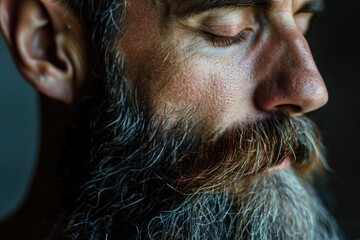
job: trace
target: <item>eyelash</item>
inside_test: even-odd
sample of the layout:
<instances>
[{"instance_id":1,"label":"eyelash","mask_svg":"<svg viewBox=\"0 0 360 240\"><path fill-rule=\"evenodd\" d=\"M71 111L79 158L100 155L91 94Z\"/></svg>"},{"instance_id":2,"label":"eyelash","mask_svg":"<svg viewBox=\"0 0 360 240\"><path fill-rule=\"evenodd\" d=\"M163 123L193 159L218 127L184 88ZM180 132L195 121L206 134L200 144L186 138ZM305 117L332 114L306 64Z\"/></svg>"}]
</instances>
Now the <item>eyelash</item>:
<instances>
[{"instance_id":1,"label":"eyelash","mask_svg":"<svg viewBox=\"0 0 360 240\"><path fill-rule=\"evenodd\" d=\"M238 44L248 39L250 34L250 31L248 30L242 30L235 36L230 37L228 36L221 36L210 33L206 33L207 36L209 41L211 42L214 47L229 47L233 45Z\"/></svg>"}]
</instances>

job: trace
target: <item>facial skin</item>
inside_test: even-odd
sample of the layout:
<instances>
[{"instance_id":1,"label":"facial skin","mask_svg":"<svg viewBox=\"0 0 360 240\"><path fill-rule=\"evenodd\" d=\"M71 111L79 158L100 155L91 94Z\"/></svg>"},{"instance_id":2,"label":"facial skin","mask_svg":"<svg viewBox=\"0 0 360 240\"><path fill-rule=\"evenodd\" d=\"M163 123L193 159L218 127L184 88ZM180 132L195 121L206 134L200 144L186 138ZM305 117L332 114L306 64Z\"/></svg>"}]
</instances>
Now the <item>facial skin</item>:
<instances>
[{"instance_id":1,"label":"facial skin","mask_svg":"<svg viewBox=\"0 0 360 240\"><path fill-rule=\"evenodd\" d=\"M145 96L160 117L171 114L171 120L175 121L191 110L195 113L195 120L201 122L203 129L223 130L243 122L260 119L272 112L285 111L293 115L299 115L320 107L326 103L328 96L323 80L315 64L304 36L313 13L301 12L307 1L274 1L272 7L224 7L212 9L191 16L179 17L177 13L180 4L172 4L165 16L163 8L154 9L151 2L145 3L134 0L129 6L125 30L127 34L119 45L120 51L124 53L128 76L141 94ZM245 37L236 44L230 38L241 34Z\"/></svg>"},{"instance_id":2,"label":"facial skin","mask_svg":"<svg viewBox=\"0 0 360 240\"><path fill-rule=\"evenodd\" d=\"M72 90L58 95L38 87L49 97L71 104L77 99L79 103L59 164L65 171L59 175L63 183L64 195L53 235L61 239L65 235L70 239L292 239L341 239L340 234L335 221L324 207L313 186L322 176L326 163L323 156L320 136L312 122L302 115L320 107L327 102L327 92L323 81L317 69L304 36L311 18L319 3L300 0L253 1L247 5L241 1L152 1L132 0L116 7L124 7L124 15L114 19L107 18L108 22L122 22L111 29L121 29L120 34L114 34L103 25L90 25L89 29L94 29L94 41L89 43L88 53L83 46L84 37L76 41L82 25L61 4L52 6L51 1L38 2L18 0L20 7L30 3L37 10L45 8L58 17L54 30L72 43L78 54L69 54L68 44L56 45L59 60L69 60L70 78L53 81ZM81 100L73 94L83 82L88 82ZM10 1L3 1L2 9L9 9ZM46 86L52 90L59 88L49 82ZM10 42L12 35L4 31ZM67 21L75 23L69 29ZM5 30L8 19L2 22Z\"/></svg>"}]
</instances>

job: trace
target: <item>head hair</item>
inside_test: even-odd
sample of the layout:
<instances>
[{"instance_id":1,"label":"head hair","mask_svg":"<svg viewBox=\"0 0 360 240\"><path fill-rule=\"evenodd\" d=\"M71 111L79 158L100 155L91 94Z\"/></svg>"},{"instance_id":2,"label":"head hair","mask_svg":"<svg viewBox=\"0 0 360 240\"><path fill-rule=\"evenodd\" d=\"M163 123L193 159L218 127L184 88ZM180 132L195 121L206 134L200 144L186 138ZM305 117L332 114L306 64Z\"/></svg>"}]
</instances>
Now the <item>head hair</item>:
<instances>
[{"instance_id":1,"label":"head hair","mask_svg":"<svg viewBox=\"0 0 360 240\"><path fill-rule=\"evenodd\" d=\"M64 5L78 16L80 21L83 25L88 36L89 43L88 41L87 43L90 49L89 53L92 53L88 60L90 69L92 70L90 78L94 78L94 76L98 76L99 79L103 79L104 69L108 72L112 70L109 69L117 66L111 61L116 57L118 57L115 50L118 42L123 32L123 26L126 10L128 0L120 0L118 1L110 0L55 0ZM104 83L104 86L113 86L112 82ZM96 83L96 90L100 87ZM107 91L114 92L111 88Z\"/></svg>"},{"instance_id":2,"label":"head hair","mask_svg":"<svg viewBox=\"0 0 360 240\"><path fill-rule=\"evenodd\" d=\"M116 1L112 0L98 0L100 1L92 0L85 1L81 0L57 0L78 15L80 20L88 29L89 34L91 34L93 42L96 42L97 44L102 43L102 44L106 43L121 32L121 25L125 17L125 9L127 4L127 0Z\"/></svg>"}]
</instances>

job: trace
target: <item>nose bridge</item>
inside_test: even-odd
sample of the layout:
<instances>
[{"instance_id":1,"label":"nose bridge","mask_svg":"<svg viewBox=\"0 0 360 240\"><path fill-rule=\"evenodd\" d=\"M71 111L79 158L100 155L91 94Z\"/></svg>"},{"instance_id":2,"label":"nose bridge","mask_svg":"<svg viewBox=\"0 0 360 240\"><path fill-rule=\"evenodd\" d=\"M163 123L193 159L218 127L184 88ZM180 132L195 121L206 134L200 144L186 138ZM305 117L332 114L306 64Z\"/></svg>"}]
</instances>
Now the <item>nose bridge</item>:
<instances>
[{"instance_id":1,"label":"nose bridge","mask_svg":"<svg viewBox=\"0 0 360 240\"><path fill-rule=\"evenodd\" d=\"M282 29L278 37L280 45L282 45L279 50L281 55L279 61L283 64L282 73L286 75L286 74L293 75L297 76L297 71L301 71L303 77L307 75L315 75L321 78L320 74L315 63L307 42L303 35L299 31L291 29Z\"/></svg>"},{"instance_id":2,"label":"nose bridge","mask_svg":"<svg viewBox=\"0 0 360 240\"><path fill-rule=\"evenodd\" d=\"M328 97L326 88L322 78L317 68L306 40L294 24L283 22L274 27L268 37L269 38L265 47L272 50L266 54L268 56L262 62L266 64L267 71L263 75L256 92L257 103L263 110L270 111L285 110L291 113L303 113L308 112L320 107L326 103Z\"/></svg>"}]
</instances>

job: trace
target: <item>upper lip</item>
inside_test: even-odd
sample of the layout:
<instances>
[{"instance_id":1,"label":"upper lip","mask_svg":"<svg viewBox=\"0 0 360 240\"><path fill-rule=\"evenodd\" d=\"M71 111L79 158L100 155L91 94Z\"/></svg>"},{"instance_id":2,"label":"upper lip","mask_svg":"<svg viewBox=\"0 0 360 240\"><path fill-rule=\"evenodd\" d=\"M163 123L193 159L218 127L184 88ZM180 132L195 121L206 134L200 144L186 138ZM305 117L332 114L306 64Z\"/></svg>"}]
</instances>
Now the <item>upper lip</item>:
<instances>
[{"instance_id":1,"label":"upper lip","mask_svg":"<svg viewBox=\"0 0 360 240\"><path fill-rule=\"evenodd\" d=\"M291 157L288 153L287 155L285 155L276 162L276 165L275 165L268 170L274 170L286 168L290 165L291 161Z\"/></svg>"}]
</instances>

